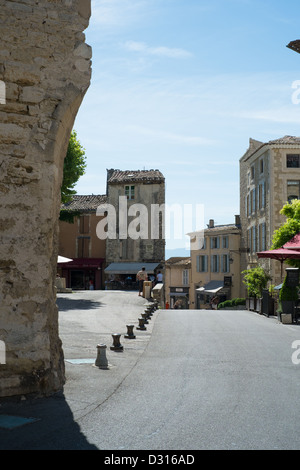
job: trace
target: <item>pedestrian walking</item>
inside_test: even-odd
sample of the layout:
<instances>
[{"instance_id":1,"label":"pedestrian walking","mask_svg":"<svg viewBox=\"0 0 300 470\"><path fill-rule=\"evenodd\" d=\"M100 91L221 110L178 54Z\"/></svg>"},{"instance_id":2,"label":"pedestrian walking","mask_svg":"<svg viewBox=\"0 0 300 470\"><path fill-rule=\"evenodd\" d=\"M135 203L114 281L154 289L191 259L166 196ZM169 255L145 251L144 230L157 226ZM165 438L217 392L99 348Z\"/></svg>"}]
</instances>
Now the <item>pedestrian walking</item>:
<instances>
[{"instance_id":1,"label":"pedestrian walking","mask_svg":"<svg viewBox=\"0 0 300 470\"><path fill-rule=\"evenodd\" d=\"M143 291L143 287L144 281L146 281L148 280L148 276L144 266L138 273L137 272L136 278L139 283L139 296L141 296L141 294Z\"/></svg>"}]
</instances>

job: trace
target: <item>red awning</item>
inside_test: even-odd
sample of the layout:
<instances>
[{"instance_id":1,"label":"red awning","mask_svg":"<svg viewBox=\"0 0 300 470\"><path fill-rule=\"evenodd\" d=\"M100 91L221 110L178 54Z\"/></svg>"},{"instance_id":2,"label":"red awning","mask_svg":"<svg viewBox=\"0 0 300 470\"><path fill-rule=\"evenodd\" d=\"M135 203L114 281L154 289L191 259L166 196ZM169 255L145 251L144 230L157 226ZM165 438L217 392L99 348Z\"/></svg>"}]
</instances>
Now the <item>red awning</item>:
<instances>
[{"instance_id":1,"label":"red awning","mask_svg":"<svg viewBox=\"0 0 300 470\"><path fill-rule=\"evenodd\" d=\"M283 248L288 249L296 250L300 250L300 233L298 233L288 242L283 246Z\"/></svg>"},{"instance_id":2,"label":"red awning","mask_svg":"<svg viewBox=\"0 0 300 470\"><path fill-rule=\"evenodd\" d=\"M259 258L267 258L274 259L280 261L281 265L281 277L282 279L282 274L283 262L288 259L300 259L300 249L299 251L288 249L283 248L279 248L279 249L270 250L262 252L257 252L258 259Z\"/></svg>"},{"instance_id":3,"label":"red awning","mask_svg":"<svg viewBox=\"0 0 300 470\"><path fill-rule=\"evenodd\" d=\"M265 258L276 259L283 262L284 261L288 259L299 259L300 257L300 251L293 250L289 249L282 248L278 249L270 250L262 252L257 252L257 256L260 258Z\"/></svg>"},{"instance_id":4,"label":"red awning","mask_svg":"<svg viewBox=\"0 0 300 470\"><path fill-rule=\"evenodd\" d=\"M72 262L64 263L60 263L60 267L66 269L73 269L78 268L76 269L89 268L95 268L102 267L102 263L106 260L102 258L76 258L71 261Z\"/></svg>"}]
</instances>

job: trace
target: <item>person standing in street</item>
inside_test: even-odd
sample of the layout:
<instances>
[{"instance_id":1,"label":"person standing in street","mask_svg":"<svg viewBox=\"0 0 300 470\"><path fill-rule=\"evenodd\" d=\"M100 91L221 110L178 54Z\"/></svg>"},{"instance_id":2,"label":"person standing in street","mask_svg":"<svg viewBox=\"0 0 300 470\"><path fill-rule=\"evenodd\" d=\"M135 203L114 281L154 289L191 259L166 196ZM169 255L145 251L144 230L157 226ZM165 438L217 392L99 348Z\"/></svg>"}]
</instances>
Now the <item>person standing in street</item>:
<instances>
[{"instance_id":1,"label":"person standing in street","mask_svg":"<svg viewBox=\"0 0 300 470\"><path fill-rule=\"evenodd\" d=\"M158 271L156 278L157 283L162 283L163 281L163 276L161 272L162 271Z\"/></svg>"},{"instance_id":2,"label":"person standing in street","mask_svg":"<svg viewBox=\"0 0 300 470\"><path fill-rule=\"evenodd\" d=\"M142 269L138 272L136 276L137 280L139 283L139 295L140 297L142 292L143 294L143 287L144 281L146 281L148 280L148 276L144 266Z\"/></svg>"}]
</instances>

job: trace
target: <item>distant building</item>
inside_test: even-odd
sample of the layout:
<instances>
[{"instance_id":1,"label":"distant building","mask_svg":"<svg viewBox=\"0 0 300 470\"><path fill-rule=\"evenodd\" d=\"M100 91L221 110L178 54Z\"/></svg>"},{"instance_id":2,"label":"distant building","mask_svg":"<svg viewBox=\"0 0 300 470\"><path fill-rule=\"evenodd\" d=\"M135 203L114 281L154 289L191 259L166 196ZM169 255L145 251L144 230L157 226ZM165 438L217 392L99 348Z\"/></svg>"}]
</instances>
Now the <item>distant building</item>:
<instances>
[{"instance_id":1,"label":"distant building","mask_svg":"<svg viewBox=\"0 0 300 470\"><path fill-rule=\"evenodd\" d=\"M117 169L109 169L107 173L107 201L111 211L115 213L115 237L108 237L106 241L106 261L107 267L105 271L108 279L117 278L122 281L130 277L135 280L135 276L140 267L145 266L147 273L154 275L155 270L163 267L165 255L164 215L165 193L165 178L159 170L122 171Z\"/></svg>"},{"instance_id":2,"label":"distant building","mask_svg":"<svg viewBox=\"0 0 300 470\"><path fill-rule=\"evenodd\" d=\"M242 231L241 244L241 270L257 266L258 260L256 253L270 249L274 232L287 219L279 213L284 204L295 199L300 199L300 137L287 136L265 143L250 138L248 150L240 160L240 211ZM281 283L280 270L280 263L273 260L263 259L258 262L269 272L272 278L272 283L277 285Z\"/></svg>"},{"instance_id":3,"label":"distant building","mask_svg":"<svg viewBox=\"0 0 300 470\"><path fill-rule=\"evenodd\" d=\"M171 308L177 307L185 309L189 309L190 295L191 264L191 257L172 257L165 261L165 277L164 281L165 287L165 298Z\"/></svg>"},{"instance_id":4,"label":"distant building","mask_svg":"<svg viewBox=\"0 0 300 470\"><path fill-rule=\"evenodd\" d=\"M240 241L241 229L239 216L236 216L235 224L225 225L215 225L213 219L210 220L208 226L204 231L204 241L202 249L191 249L191 264L192 266L190 284L190 309L209 308L211 298L217 296L220 301L240 297L241 284L240 267L240 259L241 255L240 246ZM195 237L200 234L195 232L190 234L191 243L195 243Z\"/></svg>"},{"instance_id":5,"label":"distant building","mask_svg":"<svg viewBox=\"0 0 300 470\"><path fill-rule=\"evenodd\" d=\"M60 276L66 279L66 287L74 289L100 289L104 288L103 270L105 266L105 241L98 238L96 232L96 228L101 218L96 215L97 207L106 203L107 199L106 195L75 195L70 203L63 204L61 209L70 215L75 214L73 223L60 221L59 226L59 255L72 259L71 262L57 265Z\"/></svg>"},{"instance_id":6,"label":"distant building","mask_svg":"<svg viewBox=\"0 0 300 470\"><path fill-rule=\"evenodd\" d=\"M292 41L286 46L289 48L294 51L298 53L300 53L300 41L299 39L297 40Z\"/></svg>"}]
</instances>

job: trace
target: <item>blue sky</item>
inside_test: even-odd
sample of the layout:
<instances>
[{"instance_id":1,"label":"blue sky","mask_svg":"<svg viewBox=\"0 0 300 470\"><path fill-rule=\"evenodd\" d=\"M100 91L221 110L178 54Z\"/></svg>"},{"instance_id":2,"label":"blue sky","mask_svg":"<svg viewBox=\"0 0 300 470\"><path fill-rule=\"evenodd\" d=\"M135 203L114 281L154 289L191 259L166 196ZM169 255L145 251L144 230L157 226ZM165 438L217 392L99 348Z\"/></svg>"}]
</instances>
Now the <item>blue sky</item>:
<instances>
[{"instance_id":1,"label":"blue sky","mask_svg":"<svg viewBox=\"0 0 300 470\"><path fill-rule=\"evenodd\" d=\"M77 194L104 194L106 187L106 168L117 168L124 170L160 169L166 178L166 201L167 205L180 204L204 205L205 222L213 218L216 224L234 223L234 215L239 213L239 160L247 149L250 137L265 142L287 135L300 136L300 104L292 103L293 83L300 79L300 55L285 47L290 41L300 38L300 1L239 0L92 0L92 16L89 27L86 31L87 42L93 49L93 72L91 84L76 118L74 127L87 155L87 171L76 186ZM184 239L167 241L167 248L178 248L186 245Z\"/></svg>"}]
</instances>

